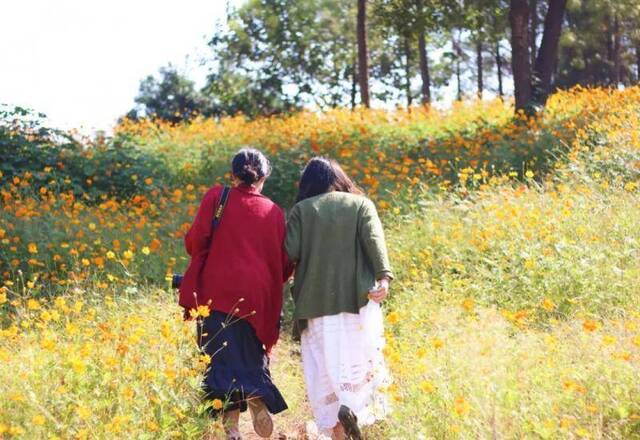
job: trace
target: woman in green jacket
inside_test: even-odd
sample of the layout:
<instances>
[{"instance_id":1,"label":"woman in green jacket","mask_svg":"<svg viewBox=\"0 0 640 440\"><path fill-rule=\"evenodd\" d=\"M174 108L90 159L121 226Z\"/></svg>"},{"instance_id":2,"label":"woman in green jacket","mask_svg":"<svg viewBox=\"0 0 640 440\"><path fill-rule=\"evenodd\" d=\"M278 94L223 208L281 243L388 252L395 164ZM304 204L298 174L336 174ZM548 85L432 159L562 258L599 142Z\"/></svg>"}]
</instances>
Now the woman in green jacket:
<instances>
[{"instance_id":1,"label":"woman in green jacket","mask_svg":"<svg viewBox=\"0 0 640 440\"><path fill-rule=\"evenodd\" d=\"M315 157L306 166L301 177L297 202L290 214L287 228L286 249L291 261L296 263L295 279L292 291L295 303L294 316L301 340L302 359L308 395L319 431L334 438L361 438L359 426L373 423L388 414L388 404L383 391L389 380L382 353L384 338L380 304L388 294L389 284L393 277L388 260L383 229L374 205L348 177L336 161Z\"/></svg>"}]
</instances>

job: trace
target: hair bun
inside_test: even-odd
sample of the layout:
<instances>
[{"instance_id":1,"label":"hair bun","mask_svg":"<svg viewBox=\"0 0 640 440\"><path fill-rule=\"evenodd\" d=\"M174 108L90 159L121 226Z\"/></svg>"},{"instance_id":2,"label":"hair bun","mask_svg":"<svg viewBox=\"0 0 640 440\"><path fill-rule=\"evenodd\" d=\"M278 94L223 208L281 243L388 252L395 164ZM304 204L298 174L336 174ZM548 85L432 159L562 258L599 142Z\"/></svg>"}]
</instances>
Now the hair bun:
<instances>
[{"instance_id":1,"label":"hair bun","mask_svg":"<svg viewBox=\"0 0 640 440\"><path fill-rule=\"evenodd\" d=\"M268 160L260 151L249 148L243 148L235 155L232 161L232 173L245 184L251 185L268 176L272 170Z\"/></svg>"},{"instance_id":2,"label":"hair bun","mask_svg":"<svg viewBox=\"0 0 640 440\"><path fill-rule=\"evenodd\" d=\"M252 164L244 164L241 175L238 176L243 182L248 184L252 184L256 182L261 178L260 173Z\"/></svg>"}]
</instances>

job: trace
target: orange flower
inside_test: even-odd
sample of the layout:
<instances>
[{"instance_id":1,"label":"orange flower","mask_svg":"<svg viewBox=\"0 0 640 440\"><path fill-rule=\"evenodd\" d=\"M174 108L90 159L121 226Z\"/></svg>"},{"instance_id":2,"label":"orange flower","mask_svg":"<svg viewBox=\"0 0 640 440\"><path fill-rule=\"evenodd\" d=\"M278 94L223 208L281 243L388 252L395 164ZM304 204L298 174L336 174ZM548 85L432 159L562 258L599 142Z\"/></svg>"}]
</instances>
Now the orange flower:
<instances>
[{"instance_id":1,"label":"orange flower","mask_svg":"<svg viewBox=\"0 0 640 440\"><path fill-rule=\"evenodd\" d=\"M474 308L474 300L469 298L467 298L462 302L462 306L467 312L471 312Z\"/></svg>"},{"instance_id":2,"label":"orange flower","mask_svg":"<svg viewBox=\"0 0 640 440\"><path fill-rule=\"evenodd\" d=\"M597 322L593 320L585 320L582 325L584 330L588 332L592 332L597 330L600 326L601 325Z\"/></svg>"},{"instance_id":3,"label":"orange flower","mask_svg":"<svg viewBox=\"0 0 640 440\"><path fill-rule=\"evenodd\" d=\"M161 243L159 239L154 238L151 242L149 246L150 250L153 252L157 251L160 247Z\"/></svg>"},{"instance_id":4,"label":"orange flower","mask_svg":"<svg viewBox=\"0 0 640 440\"><path fill-rule=\"evenodd\" d=\"M223 407L223 402L219 399L214 399L211 404L212 408L215 410L221 410Z\"/></svg>"}]
</instances>

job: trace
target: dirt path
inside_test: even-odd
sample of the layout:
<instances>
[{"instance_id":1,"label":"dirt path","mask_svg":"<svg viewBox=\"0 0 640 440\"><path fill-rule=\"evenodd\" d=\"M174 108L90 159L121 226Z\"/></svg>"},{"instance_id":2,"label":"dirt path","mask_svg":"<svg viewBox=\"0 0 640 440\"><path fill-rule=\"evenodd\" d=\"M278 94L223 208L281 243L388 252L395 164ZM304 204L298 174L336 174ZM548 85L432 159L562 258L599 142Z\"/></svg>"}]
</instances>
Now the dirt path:
<instances>
[{"instance_id":1,"label":"dirt path","mask_svg":"<svg viewBox=\"0 0 640 440\"><path fill-rule=\"evenodd\" d=\"M274 382L280 390L288 404L289 409L283 413L273 416L275 428L271 439L303 439L308 438L304 434L306 423L312 420L311 412L306 399L299 349L299 345L291 340L287 335L283 335L282 339L274 349L271 358L271 371ZM254 440L263 439L254 433L249 412L241 414L240 429L244 440Z\"/></svg>"}]
</instances>

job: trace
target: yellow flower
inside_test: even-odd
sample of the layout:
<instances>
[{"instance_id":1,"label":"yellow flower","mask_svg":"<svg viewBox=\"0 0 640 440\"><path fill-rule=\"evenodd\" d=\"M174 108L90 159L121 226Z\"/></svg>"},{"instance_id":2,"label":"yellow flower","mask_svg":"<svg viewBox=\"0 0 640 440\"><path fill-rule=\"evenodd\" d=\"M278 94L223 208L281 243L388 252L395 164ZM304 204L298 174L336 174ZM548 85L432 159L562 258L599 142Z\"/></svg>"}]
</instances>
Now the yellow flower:
<instances>
[{"instance_id":1,"label":"yellow flower","mask_svg":"<svg viewBox=\"0 0 640 440\"><path fill-rule=\"evenodd\" d=\"M90 265L91 263L89 262L91 261L86 258L83 258L81 261L82 265L85 267L91 266Z\"/></svg>"},{"instance_id":2,"label":"yellow flower","mask_svg":"<svg viewBox=\"0 0 640 440\"><path fill-rule=\"evenodd\" d=\"M67 307L66 302L66 298L59 296L54 300L54 303L55 307L64 311Z\"/></svg>"},{"instance_id":3,"label":"yellow flower","mask_svg":"<svg viewBox=\"0 0 640 440\"><path fill-rule=\"evenodd\" d=\"M41 312L40 317L44 322L49 322L52 318L52 316L50 312L46 310L45 310Z\"/></svg>"},{"instance_id":4,"label":"yellow flower","mask_svg":"<svg viewBox=\"0 0 640 440\"><path fill-rule=\"evenodd\" d=\"M76 313L80 313L82 309L84 304L82 301L78 300L74 303L73 309Z\"/></svg>"},{"instance_id":5,"label":"yellow flower","mask_svg":"<svg viewBox=\"0 0 640 440\"><path fill-rule=\"evenodd\" d=\"M454 410L459 416L463 416L465 414L470 410L470 407L469 403L462 397L460 396L455 399L454 404Z\"/></svg>"},{"instance_id":6,"label":"yellow flower","mask_svg":"<svg viewBox=\"0 0 640 440\"><path fill-rule=\"evenodd\" d=\"M389 324L393 325L399 322L400 318L399 312L393 311L388 314L386 319Z\"/></svg>"},{"instance_id":7,"label":"yellow flower","mask_svg":"<svg viewBox=\"0 0 640 440\"><path fill-rule=\"evenodd\" d=\"M33 254L37 254L38 252L38 248L36 244L34 243L29 243L27 248L29 253Z\"/></svg>"},{"instance_id":8,"label":"yellow flower","mask_svg":"<svg viewBox=\"0 0 640 440\"><path fill-rule=\"evenodd\" d=\"M41 308L40 304L36 299L30 298L27 302L27 308L30 310L38 310Z\"/></svg>"},{"instance_id":9,"label":"yellow flower","mask_svg":"<svg viewBox=\"0 0 640 440\"><path fill-rule=\"evenodd\" d=\"M9 435L14 436L19 436L25 433L25 431L22 427L18 426L11 426L7 432Z\"/></svg>"},{"instance_id":10,"label":"yellow flower","mask_svg":"<svg viewBox=\"0 0 640 440\"><path fill-rule=\"evenodd\" d=\"M554 302L551 300L547 298L545 298L542 302L541 307L546 310L548 311L552 311L554 310L556 306Z\"/></svg>"},{"instance_id":11,"label":"yellow flower","mask_svg":"<svg viewBox=\"0 0 640 440\"><path fill-rule=\"evenodd\" d=\"M127 388L123 389L122 394L125 398L130 399L132 399L134 395L134 390L129 387L125 387Z\"/></svg>"},{"instance_id":12,"label":"yellow flower","mask_svg":"<svg viewBox=\"0 0 640 440\"><path fill-rule=\"evenodd\" d=\"M584 428L580 427L581 428L577 428L575 432L579 437L588 438L590 435L588 430Z\"/></svg>"},{"instance_id":13,"label":"yellow flower","mask_svg":"<svg viewBox=\"0 0 640 440\"><path fill-rule=\"evenodd\" d=\"M426 393L430 393L434 391L435 390L435 386L429 381L424 381L420 384L420 388L422 392Z\"/></svg>"},{"instance_id":14,"label":"yellow flower","mask_svg":"<svg viewBox=\"0 0 640 440\"><path fill-rule=\"evenodd\" d=\"M41 426L45 424L46 420L42 415L37 415L32 418L32 422L34 425Z\"/></svg>"},{"instance_id":15,"label":"yellow flower","mask_svg":"<svg viewBox=\"0 0 640 440\"><path fill-rule=\"evenodd\" d=\"M114 252L112 251L108 251L106 254L107 259L111 259L109 260L115 259L116 256Z\"/></svg>"},{"instance_id":16,"label":"yellow flower","mask_svg":"<svg viewBox=\"0 0 640 440\"><path fill-rule=\"evenodd\" d=\"M76 413L79 417L80 419L85 420L89 419L91 415L91 410L84 406L80 405L76 407Z\"/></svg>"},{"instance_id":17,"label":"yellow flower","mask_svg":"<svg viewBox=\"0 0 640 440\"><path fill-rule=\"evenodd\" d=\"M202 305L197 307L197 316L203 317L208 317L210 314L210 309L209 307L205 305Z\"/></svg>"},{"instance_id":18,"label":"yellow flower","mask_svg":"<svg viewBox=\"0 0 640 440\"><path fill-rule=\"evenodd\" d=\"M146 246L142 248L141 252L145 255L149 255L150 253L151 252L149 247Z\"/></svg>"},{"instance_id":19,"label":"yellow flower","mask_svg":"<svg viewBox=\"0 0 640 440\"><path fill-rule=\"evenodd\" d=\"M7 302L7 295L5 291L4 290L0 290L0 304L3 304Z\"/></svg>"},{"instance_id":20,"label":"yellow flower","mask_svg":"<svg viewBox=\"0 0 640 440\"><path fill-rule=\"evenodd\" d=\"M615 353L612 356L616 359L620 360L629 361L630 361L632 357L630 353L626 351L623 351Z\"/></svg>"},{"instance_id":21,"label":"yellow flower","mask_svg":"<svg viewBox=\"0 0 640 440\"><path fill-rule=\"evenodd\" d=\"M127 250L123 252L123 255L125 259L132 259L134 255L134 254L131 250Z\"/></svg>"},{"instance_id":22,"label":"yellow flower","mask_svg":"<svg viewBox=\"0 0 640 440\"><path fill-rule=\"evenodd\" d=\"M77 358L72 358L70 361L70 365L74 372L78 374L83 374L86 370L86 364L81 360Z\"/></svg>"}]
</instances>

